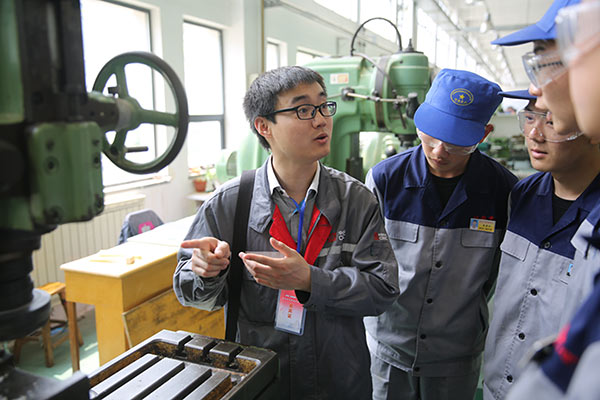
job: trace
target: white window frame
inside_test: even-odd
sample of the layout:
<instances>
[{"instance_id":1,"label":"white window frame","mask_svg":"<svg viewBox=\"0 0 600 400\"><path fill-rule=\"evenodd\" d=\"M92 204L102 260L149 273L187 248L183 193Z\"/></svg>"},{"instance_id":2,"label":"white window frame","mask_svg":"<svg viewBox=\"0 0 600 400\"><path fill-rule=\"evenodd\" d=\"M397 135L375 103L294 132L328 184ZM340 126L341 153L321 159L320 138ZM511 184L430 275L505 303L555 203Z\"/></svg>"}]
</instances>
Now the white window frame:
<instances>
[{"instance_id":1,"label":"white window frame","mask_svg":"<svg viewBox=\"0 0 600 400\"><path fill-rule=\"evenodd\" d=\"M221 81L222 103L222 113L218 114L190 114L190 124L198 122L218 122L220 126L220 150L224 149L226 144L225 141L226 136L225 125L225 89L224 85L225 77L224 59L223 36L223 30L219 28L185 18L183 24L193 25L218 32L219 36L220 58L222 83ZM212 163L208 162L204 164L191 166L188 162L188 172L189 176L197 176L200 169L211 167ZM187 152L195 151L189 147L189 141L187 141ZM189 90L198 90L190 88Z\"/></svg>"}]
</instances>

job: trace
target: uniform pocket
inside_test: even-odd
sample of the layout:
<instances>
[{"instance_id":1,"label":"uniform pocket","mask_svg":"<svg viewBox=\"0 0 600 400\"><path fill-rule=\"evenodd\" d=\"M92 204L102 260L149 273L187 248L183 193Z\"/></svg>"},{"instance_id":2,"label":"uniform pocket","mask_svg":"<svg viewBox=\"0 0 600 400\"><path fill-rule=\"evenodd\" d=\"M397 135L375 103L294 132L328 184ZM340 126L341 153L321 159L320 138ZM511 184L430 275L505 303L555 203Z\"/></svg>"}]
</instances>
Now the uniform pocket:
<instances>
[{"instance_id":1,"label":"uniform pocket","mask_svg":"<svg viewBox=\"0 0 600 400\"><path fill-rule=\"evenodd\" d=\"M392 239L415 243L418 238L419 225L402 221L388 220L387 218L385 221L385 225L388 236Z\"/></svg>"},{"instance_id":2,"label":"uniform pocket","mask_svg":"<svg viewBox=\"0 0 600 400\"><path fill-rule=\"evenodd\" d=\"M461 243L463 247L476 247L493 248L498 246L499 240L499 235L496 233L477 231L472 230L468 229L463 229L461 233Z\"/></svg>"},{"instance_id":3,"label":"uniform pocket","mask_svg":"<svg viewBox=\"0 0 600 400\"><path fill-rule=\"evenodd\" d=\"M507 231L500 247L503 252L512 256L523 262L526 258L527 253L530 243L527 239L526 239L509 231Z\"/></svg>"},{"instance_id":4,"label":"uniform pocket","mask_svg":"<svg viewBox=\"0 0 600 400\"><path fill-rule=\"evenodd\" d=\"M573 266L573 260L568 260L562 259L564 260L558 260L552 263L552 264L557 266L557 272L553 280L568 285L571 281L571 269Z\"/></svg>"}]
</instances>

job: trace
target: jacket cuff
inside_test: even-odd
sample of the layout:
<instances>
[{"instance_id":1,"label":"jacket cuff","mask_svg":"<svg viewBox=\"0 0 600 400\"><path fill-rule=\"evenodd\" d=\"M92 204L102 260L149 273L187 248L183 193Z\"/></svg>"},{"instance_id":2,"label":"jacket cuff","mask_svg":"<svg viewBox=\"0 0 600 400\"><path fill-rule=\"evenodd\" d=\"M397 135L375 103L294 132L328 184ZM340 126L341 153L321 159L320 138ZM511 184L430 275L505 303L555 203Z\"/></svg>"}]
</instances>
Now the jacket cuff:
<instances>
[{"instance_id":1,"label":"jacket cuff","mask_svg":"<svg viewBox=\"0 0 600 400\"><path fill-rule=\"evenodd\" d=\"M194 276L194 285L193 283L194 294L197 291L204 291L212 289L220 285L223 285L227 277L226 272L229 269L224 269L219 275L215 277L205 278L199 276L192 272Z\"/></svg>"},{"instance_id":2,"label":"jacket cuff","mask_svg":"<svg viewBox=\"0 0 600 400\"><path fill-rule=\"evenodd\" d=\"M330 284L330 280L327 272L320 268L315 267L311 265L311 291L310 293L302 291L296 291L296 295L299 301L303 304L306 309L317 310L323 310L326 304L325 303L327 300L326 295L326 291Z\"/></svg>"}]
</instances>

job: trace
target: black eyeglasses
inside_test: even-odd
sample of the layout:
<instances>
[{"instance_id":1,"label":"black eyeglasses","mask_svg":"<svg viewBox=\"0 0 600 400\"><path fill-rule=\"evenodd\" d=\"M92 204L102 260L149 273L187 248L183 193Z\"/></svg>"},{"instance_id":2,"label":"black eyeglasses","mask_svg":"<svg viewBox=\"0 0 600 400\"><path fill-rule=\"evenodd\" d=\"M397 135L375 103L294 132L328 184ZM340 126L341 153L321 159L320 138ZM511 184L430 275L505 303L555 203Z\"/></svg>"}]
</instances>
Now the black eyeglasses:
<instances>
[{"instance_id":1,"label":"black eyeglasses","mask_svg":"<svg viewBox=\"0 0 600 400\"><path fill-rule=\"evenodd\" d=\"M310 104L305 104L290 108L283 109L277 110L263 116L268 116L283 112L291 111L295 111L299 120L309 120L314 118L316 114L317 110L325 117L329 117L333 116L336 112L337 106L336 102L332 101L327 101L317 106Z\"/></svg>"}]
</instances>

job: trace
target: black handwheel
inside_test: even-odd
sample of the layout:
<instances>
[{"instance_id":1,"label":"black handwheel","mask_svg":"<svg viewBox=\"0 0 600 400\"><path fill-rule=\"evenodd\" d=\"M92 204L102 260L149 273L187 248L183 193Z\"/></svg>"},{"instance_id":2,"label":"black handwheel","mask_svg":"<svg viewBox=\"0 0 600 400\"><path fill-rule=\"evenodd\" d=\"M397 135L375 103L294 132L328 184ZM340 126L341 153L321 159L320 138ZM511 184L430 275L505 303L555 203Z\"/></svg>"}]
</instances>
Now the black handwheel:
<instances>
[{"instance_id":1,"label":"black handwheel","mask_svg":"<svg viewBox=\"0 0 600 400\"><path fill-rule=\"evenodd\" d=\"M157 172L169 164L178 154L184 143L188 128L189 118L187 98L183 85L172 68L163 60L154 54L145 52L129 52L117 56L110 60L101 70L93 86L93 90L102 93L110 77L115 74L117 86L109 89L113 95L119 95L116 99L119 115L117 125L108 130L115 130L116 134L111 144L105 134L103 152L113 163L122 169L131 173L142 174ZM176 109L175 113L170 113L153 110L147 110L141 107L138 101L129 95L124 67L129 64L143 64L160 73L168 84L174 95ZM124 158L129 152L147 151L147 148L126 148L125 143L127 133L135 129L142 123L171 126L175 128L175 134L163 153L148 163L137 163Z\"/></svg>"}]
</instances>

